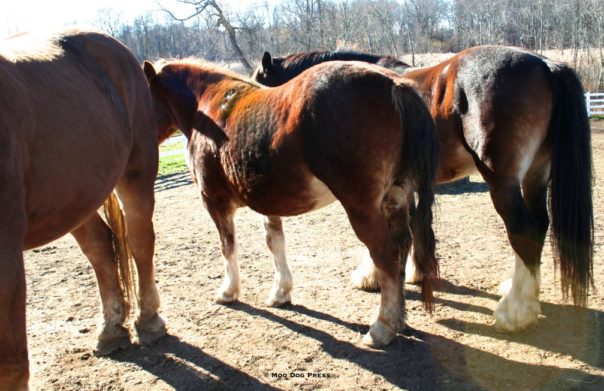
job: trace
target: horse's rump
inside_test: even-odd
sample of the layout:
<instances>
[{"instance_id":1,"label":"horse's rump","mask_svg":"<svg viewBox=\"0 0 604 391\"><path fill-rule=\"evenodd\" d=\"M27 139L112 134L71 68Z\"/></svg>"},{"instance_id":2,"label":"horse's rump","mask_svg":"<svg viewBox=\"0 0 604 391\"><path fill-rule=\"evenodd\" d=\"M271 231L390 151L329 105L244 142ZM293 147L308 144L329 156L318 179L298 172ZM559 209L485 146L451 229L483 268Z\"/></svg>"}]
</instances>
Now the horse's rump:
<instances>
[{"instance_id":1,"label":"horse's rump","mask_svg":"<svg viewBox=\"0 0 604 391\"><path fill-rule=\"evenodd\" d=\"M20 147L19 156L24 186L27 190L25 203L28 215L28 233L24 247L30 248L50 241L70 231L96 210L124 172L135 142L144 142L141 123L146 123L146 132L151 131L149 120L151 109L147 86L138 64L130 52L117 41L103 34L73 31L43 39L27 34L7 40L1 50L3 56L0 60L0 115L3 119L0 130L16 140Z\"/></svg>"},{"instance_id":2,"label":"horse's rump","mask_svg":"<svg viewBox=\"0 0 604 391\"><path fill-rule=\"evenodd\" d=\"M317 67L284 85L273 89L254 89L242 97L234 96L229 99L228 116L223 119L225 131L229 140L224 153L232 159L232 170L226 170L231 182L237 184L239 192L245 194L245 202L263 214L296 215L317 208L316 193L323 191L314 177L323 183L340 184L343 194L335 194L336 198L345 197L345 193L357 191L351 178L375 177L394 182L402 163L402 146L404 131L401 127L399 116L392 103L392 80L376 67L360 63L333 62ZM364 189L368 198L375 197L387 187L387 183L375 183L371 189ZM287 207L291 211L268 209L284 203L284 199L292 200ZM218 118L227 115L222 108L209 114ZM376 127L376 117L380 123Z\"/></svg>"}]
</instances>

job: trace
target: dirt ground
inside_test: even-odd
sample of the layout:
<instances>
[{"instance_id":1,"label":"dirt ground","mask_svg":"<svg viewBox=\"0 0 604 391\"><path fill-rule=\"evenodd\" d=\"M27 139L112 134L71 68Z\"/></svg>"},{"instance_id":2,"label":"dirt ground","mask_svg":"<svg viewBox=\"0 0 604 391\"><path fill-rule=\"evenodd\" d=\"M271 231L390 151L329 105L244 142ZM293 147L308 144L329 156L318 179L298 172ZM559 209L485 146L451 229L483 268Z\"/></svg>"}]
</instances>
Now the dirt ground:
<instances>
[{"instance_id":1,"label":"dirt ground","mask_svg":"<svg viewBox=\"0 0 604 391\"><path fill-rule=\"evenodd\" d=\"M284 220L289 262L294 276L293 304L275 310L264 303L272 283L273 266L256 213L242 208L237 216L242 282L241 301L227 307L212 302L223 275L217 233L187 174L161 178L157 184L157 203L155 216L157 281L162 301L162 312L168 322L169 335L147 349L135 345L110 357L98 358L93 355L100 304L93 272L71 236L26 253L28 288L28 330L33 390L110 390L315 389L504 390L603 390L604 384L604 133L601 123L594 126L593 146L596 181L594 192L596 236L594 275L596 290L591 293L588 309L577 309L562 300L548 242L543 255L541 299L543 315L536 326L515 335L498 334L491 326L499 283L513 272L514 259L501 221L494 210L484 184L474 175L469 183L447 187L438 196L436 231L444 287L436 293L436 311L431 317L422 310L417 287L407 286L407 330L385 349L376 351L359 343L379 300L379 294L353 290L349 279L361 253L361 245L353 233L339 203L310 214Z\"/></svg>"}]
</instances>

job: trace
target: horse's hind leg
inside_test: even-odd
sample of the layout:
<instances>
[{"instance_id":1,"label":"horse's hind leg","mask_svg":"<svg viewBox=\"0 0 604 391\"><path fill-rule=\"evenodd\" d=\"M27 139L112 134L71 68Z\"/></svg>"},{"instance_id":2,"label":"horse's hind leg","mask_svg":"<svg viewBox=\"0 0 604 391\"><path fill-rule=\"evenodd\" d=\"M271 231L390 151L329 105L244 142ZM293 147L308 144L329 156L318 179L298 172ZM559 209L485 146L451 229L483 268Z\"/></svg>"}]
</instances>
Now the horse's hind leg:
<instances>
[{"instance_id":1,"label":"horse's hind leg","mask_svg":"<svg viewBox=\"0 0 604 391\"><path fill-rule=\"evenodd\" d=\"M138 296L139 315L134 324L141 344L148 345L166 334L165 322L158 313L160 302L155 280L153 260L155 236L152 220L154 205L153 185L155 176L145 170L128 174L121 180L116 189L123 206L125 217L127 241L136 264L138 276Z\"/></svg>"},{"instance_id":2,"label":"horse's hind leg","mask_svg":"<svg viewBox=\"0 0 604 391\"><path fill-rule=\"evenodd\" d=\"M96 276L103 309L103 325L98 337L96 354L102 356L107 355L119 349L127 347L130 343L130 334L123 324L129 313L130 307L126 302L118 282L118 270L113 247L111 230L96 212L89 220L72 232L81 249L93 267Z\"/></svg>"},{"instance_id":3,"label":"horse's hind leg","mask_svg":"<svg viewBox=\"0 0 604 391\"><path fill-rule=\"evenodd\" d=\"M401 262L401 268L403 268L405 277L405 283L414 284L420 284L423 280L424 276L422 272L416 267L416 255L414 250L415 246L412 244L409 254L406 259ZM415 202L413 195L411 195L409 199L409 215L412 216L415 214L416 207Z\"/></svg>"},{"instance_id":4,"label":"horse's hind leg","mask_svg":"<svg viewBox=\"0 0 604 391\"><path fill-rule=\"evenodd\" d=\"M351 274L351 279L353 287L361 290L370 291L377 291L380 289L379 274L368 250L363 252L363 256L358 266Z\"/></svg>"},{"instance_id":5,"label":"horse's hind leg","mask_svg":"<svg viewBox=\"0 0 604 391\"><path fill-rule=\"evenodd\" d=\"M292 276L287 263L285 251L285 240L283 231L281 218L277 216L264 216L264 226L266 234L266 239L267 245L272 253L274 259L275 269L275 280L268 298L267 305L276 307L291 302Z\"/></svg>"},{"instance_id":6,"label":"horse's hind leg","mask_svg":"<svg viewBox=\"0 0 604 391\"><path fill-rule=\"evenodd\" d=\"M525 193L531 209L530 213L522 196L518 180L489 183L489 190L496 209L504 221L510 243L516 255L515 270L511 285L507 293L499 302L494 312L495 322L494 326L497 331L504 332L511 332L523 329L536 322L540 309L539 299L540 267L540 260L547 224L547 216L545 205L546 185L527 186Z\"/></svg>"},{"instance_id":7,"label":"horse's hind leg","mask_svg":"<svg viewBox=\"0 0 604 391\"><path fill-rule=\"evenodd\" d=\"M389 219L382 210L365 210L360 207L350 207L343 204L357 237L368 247L371 258L375 264L378 273L381 290L381 301L376 318L372 324L369 331L363 338L363 342L369 346L380 347L388 344L404 326L404 306L403 287L400 280L399 251L398 241L410 241L410 235L406 221L401 222L398 228L398 232L391 231Z\"/></svg>"},{"instance_id":8,"label":"horse's hind leg","mask_svg":"<svg viewBox=\"0 0 604 391\"><path fill-rule=\"evenodd\" d=\"M240 280L237 249L237 242L235 234L234 217L236 209L229 201L219 202L204 198L205 205L218 230L221 243L221 249L224 259L225 277L222 285L219 289L216 296L216 302L220 304L226 304L237 300L240 292Z\"/></svg>"},{"instance_id":9,"label":"horse's hind leg","mask_svg":"<svg viewBox=\"0 0 604 391\"><path fill-rule=\"evenodd\" d=\"M353 272L351 276L352 283L355 288L368 291L375 291L379 290L379 276L376 268L368 252L366 252L357 268ZM415 268L413 245L409 250L406 243L399 243L401 248L400 257L401 272L405 277L405 282L415 284L422 281L423 276L419 270ZM412 193L408 197L408 208L391 211L393 215L398 215L401 219L408 220L408 213L412 214L415 208L415 202ZM406 257L402 254L408 254Z\"/></svg>"}]
</instances>

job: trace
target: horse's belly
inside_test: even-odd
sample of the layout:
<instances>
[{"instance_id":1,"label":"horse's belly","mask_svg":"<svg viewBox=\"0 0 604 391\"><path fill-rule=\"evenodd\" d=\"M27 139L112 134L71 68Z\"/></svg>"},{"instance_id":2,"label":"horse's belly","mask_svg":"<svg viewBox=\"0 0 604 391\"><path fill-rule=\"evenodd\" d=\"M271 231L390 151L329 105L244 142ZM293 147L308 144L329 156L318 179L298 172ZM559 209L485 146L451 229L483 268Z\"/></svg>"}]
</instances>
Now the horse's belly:
<instances>
[{"instance_id":1,"label":"horse's belly","mask_svg":"<svg viewBox=\"0 0 604 391\"><path fill-rule=\"evenodd\" d=\"M437 178L437 183L447 183L461 179L475 172L476 170L475 164L473 158L465 149L462 144L458 144L455 148L449 148L441 150L441 158Z\"/></svg>"},{"instance_id":2,"label":"horse's belly","mask_svg":"<svg viewBox=\"0 0 604 391\"><path fill-rule=\"evenodd\" d=\"M310 181L309 191L311 195L315 202L311 210L317 210L326 206L337 200L333 194L325 184L316 177Z\"/></svg>"},{"instance_id":3,"label":"horse's belly","mask_svg":"<svg viewBox=\"0 0 604 391\"><path fill-rule=\"evenodd\" d=\"M312 177L302 182L303 186L290 187L285 184L274 183L270 190L266 192L260 191L248 198L248 205L256 211L265 215L288 216L294 216L323 208L336 200L336 198L325 184L316 177Z\"/></svg>"}]
</instances>

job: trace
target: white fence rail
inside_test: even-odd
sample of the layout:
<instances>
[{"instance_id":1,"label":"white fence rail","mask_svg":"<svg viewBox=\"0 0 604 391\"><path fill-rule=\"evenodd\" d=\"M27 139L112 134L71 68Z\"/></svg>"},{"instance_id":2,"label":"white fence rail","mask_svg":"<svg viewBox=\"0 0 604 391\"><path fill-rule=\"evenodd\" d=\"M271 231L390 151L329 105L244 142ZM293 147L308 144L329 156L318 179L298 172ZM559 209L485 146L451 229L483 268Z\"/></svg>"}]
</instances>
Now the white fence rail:
<instances>
[{"instance_id":1,"label":"white fence rail","mask_svg":"<svg viewBox=\"0 0 604 391\"><path fill-rule=\"evenodd\" d=\"M589 118L594 115L604 115L604 93L594 93L588 92L584 94L586 99L586 105Z\"/></svg>"},{"instance_id":2,"label":"white fence rail","mask_svg":"<svg viewBox=\"0 0 604 391\"><path fill-rule=\"evenodd\" d=\"M160 152L160 157L172 156L175 155L182 154L186 151L187 143L187 138L183 135L171 137L161 144L164 145L180 144L181 148L176 149L167 151Z\"/></svg>"}]
</instances>

